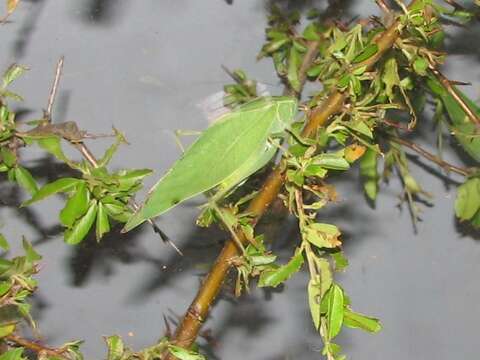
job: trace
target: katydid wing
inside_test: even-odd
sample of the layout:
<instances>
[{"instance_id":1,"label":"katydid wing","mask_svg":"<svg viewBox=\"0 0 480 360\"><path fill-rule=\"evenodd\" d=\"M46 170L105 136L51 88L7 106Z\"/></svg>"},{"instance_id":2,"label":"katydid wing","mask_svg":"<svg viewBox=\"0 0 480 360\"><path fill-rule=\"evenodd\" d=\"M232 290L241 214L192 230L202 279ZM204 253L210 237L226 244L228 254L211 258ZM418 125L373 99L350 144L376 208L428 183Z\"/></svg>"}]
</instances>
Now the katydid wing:
<instances>
[{"instance_id":1,"label":"katydid wing","mask_svg":"<svg viewBox=\"0 0 480 360\"><path fill-rule=\"evenodd\" d=\"M282 97L274 98L260 98L239 107L230 113L224 115L203 133L150 191L144 204L132 217L125 226L123 231L129 231L150 218L160 215L180 203L194 196L207 191L225 182L225 186L221 186L223 194L263 166L275 154L268 142L269 137L284 130L293 121L297 108L297 102L294 98Z\"/></svg>"}]
</instances>

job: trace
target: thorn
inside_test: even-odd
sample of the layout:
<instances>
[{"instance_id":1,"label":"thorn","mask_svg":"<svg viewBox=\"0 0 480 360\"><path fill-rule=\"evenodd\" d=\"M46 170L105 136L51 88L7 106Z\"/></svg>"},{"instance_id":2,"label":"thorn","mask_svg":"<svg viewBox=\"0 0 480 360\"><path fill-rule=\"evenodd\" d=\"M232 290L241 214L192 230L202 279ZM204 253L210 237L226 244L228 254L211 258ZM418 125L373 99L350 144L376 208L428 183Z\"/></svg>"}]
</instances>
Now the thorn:
<instances>
[{"instance_id":1,"label":"thorn","mask_svg":"<svg viewBox=\"0 0 480 360\"><path fill-rule=\"evenodd\" d=\"M159 226L152 221L149 221L151 224L154 230L154 232L158 234L164 243L166 243L173 247L176 252L181 256L183 256L183 255L182 251L173 243L173 241L158 227Z\"/></svg>"}]
</instances>

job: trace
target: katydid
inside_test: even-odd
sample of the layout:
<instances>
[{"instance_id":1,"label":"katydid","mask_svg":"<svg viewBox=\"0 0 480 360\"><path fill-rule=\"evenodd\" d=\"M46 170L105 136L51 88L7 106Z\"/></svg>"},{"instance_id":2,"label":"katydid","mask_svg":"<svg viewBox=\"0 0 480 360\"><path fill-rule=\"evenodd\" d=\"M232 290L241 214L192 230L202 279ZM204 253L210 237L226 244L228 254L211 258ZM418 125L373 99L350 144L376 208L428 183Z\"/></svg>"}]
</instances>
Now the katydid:
<instances>
[{"instance_id":1,"label":"katydid","mask_svg":"<svg viewBox=\"0 0 480 360\"><path fill-rule=\"evenodd\" d=\"M150 191L145 202L126 224L123 231L129 231L149 219L164 213L178 204L199 194L212 190L214 194L208 202L213 205L241 182L267 164L276 152L276 146L270 142L272 138L286 129L293 122L297 109L297 100L289 97L269 97L259 98L243 105L224 115L208 128L201 135L163 177L156 184Z\"/></svg>"}]
</instances>

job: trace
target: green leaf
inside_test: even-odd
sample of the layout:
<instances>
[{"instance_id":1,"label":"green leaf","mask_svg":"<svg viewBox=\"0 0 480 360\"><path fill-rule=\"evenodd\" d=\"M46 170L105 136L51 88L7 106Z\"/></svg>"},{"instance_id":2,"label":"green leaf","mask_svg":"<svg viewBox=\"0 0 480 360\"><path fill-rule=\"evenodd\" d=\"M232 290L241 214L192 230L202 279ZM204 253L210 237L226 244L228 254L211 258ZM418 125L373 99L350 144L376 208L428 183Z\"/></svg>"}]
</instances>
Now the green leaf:
<instances>
[{"instance_id":1,"label":"green leaf","mask_svg":"<svg viewBox=\"0 0 480 360\"><path fill-rule=\"evenodd\" d=\"M98 206L95 200L90 205L85 215L77 221L71 229L65 231L64 238L65 242L71 245L77 244L83 240L88 233L93 224L95 220Z\"/></svg>"},{"instance_id":2,"label":"green leaf","mask_svg":"<svg viewBox=\"0 0 480 360\"><path fill-rule=\"evenodd\" d=\"M365 153L360 160L360 174L363 178L363 182L364 190L370 200L375 201L377 196L378 190L378 181L377 164L378 154L373 150L368 147Z\"/></svg>"},{"instance_id":3,"label":"green leaf","mask_svg":"<svg viewBox=\"0 0 480 360\"><path fill-rule=\"evenodd\" d=\"M2 158L3 163L4 163L10 168L14 167L16 163L17 159L16 155L10 150L5 147L1 147L0 150L0 154Z\"/></svg>"},{"instance_id":4,"label":"green leaf","mask_svg":"<svg viewBox=\"0 0 480 360\"><path fill-rule=\"evenodd\" d=\"M383 72L382 76L382 80L385 85L385 92L387 96L391 101L394 99L394 95L393 88L396 86L400 86L400 78L398 72L398 65L396 59L392 57L388 59L385 63Z\"/></svg>"},{"instance_id":5,"label":"green leaf","mask_svg":"<svg viewBox=\"0 0 480 360\"><path fill-rule=\"evenodd\" d=\"M326 296L327 298L327 317L328 339L331 340L340 332L343 323L344 315L344 298L343 291L337 284L333 284Z\"/></svg>"},{"instance_id":6,"label":"green leaf","mask_svg":"<svg viewBox=\"0 0 480 360\"><path fill-rule=\"evenodd\" d=\"M14 332L16 328L16 324L6 324L8 325L4 325L0 326L0 338L2 338L9 335ZM1 356L0 358L1 360Z\"/></svg>"},{"instance_id":7,"label":"green leaf","mask_svg":"<svg viewBox=\"0 0 480 360\"><path fill-rule=\"evenodd\" d=\"M23 247L26 254L26 260L29 262L33 263L42 259L42 257L35 251L30 243L25 239L23 239L22 242Z\"/></svg>"},{"instance_id":8,"label":"green leaf","mask_svg":"<svg viewBox=\"0 0 480 360\"><path fill-rule=\"evenodd\" d=\"M176 357L181 360L206 360L206 358L202 355L201 355L196 352L185 349L184 348L173 345L168 345L168 348L171 353Z\"/></svg>"},{"instance_id":9,"label":"green leaf","mask_svg":"<svg viewBox=\"0 0 480 360\"><path fill-rule=\"evenodd\" d=\"M98 211L96 221L96 238L98 242L101 238L102 238L104 234L109 232L110 230L110 225L107 213L105 209L103 204L99 201L98 207Z\"/></svg>"},{"instance_id":10,"label":"green leaf","mask_svg":"<svg viewBox=\"0 0 480 360\"><path fill-rule=\"evenodd\" d=\"M353 328L358 328L366 331L371 333L375 333L379 332L382 328L380 321L378 319L371 317L352 311L348 309L344 309L344 315L343 324L348 327Z\"/></svg>"},{"instance_id":11,"label":"green leaf","mask_svg":"<svg viewBox=\"0 0 480 360\"><path fill-rule=\"evenodd\" d=\"M459 187L457 191L457 195L455 203L455 212L457 216L460 220L469 220L479 211L480 207L480 178L472 178L467 181Z\"/></svg>"},{"instance_id":12,"label":"green leaf","mask_svg":"<svg viewBox=\"0 0 480 360\"><path fill-rule=\"evenodd\" d=\"M105 339L107 343L108 351L108 353L107 360L122 360L122 356L125 350L124 344L122 340L119 336L113 335L115 336L110 336Z\"/></svg>"},{"instance_id":13,"label":"green leaf","mask_svg":"<svg viewBox=\"0 0 480 360\"><path fill-rule=\"evenodd\" d=\"M342 250L339 250L332 253L331 254L335 264L335 270L338 271L343 271L349 264L348 260L345 256Z\"/></svg>"},{"instance_id":14,"label":"green leaf","mask_svg":"<svg viewBox=\"0 0 480 360\"><path fill-rule=\"evenodd\" d=\"M362 51L362 52L355 57L352 62L353 64L358 63L360 63L369 59L375 55L378 51L378 45L376 44L368 44Z\"/></svg>"},{"instance_id":15,"label":"green leaf","mask_svg":"<svg viewBox=\"0 0 480 360\"><path fill-rule=\"evenodd\" d=\"M6 352L1 355L0 356L0 360L24 360L23 353L24 349L22 348L16 348Z\"/></svg>"},{"instance_id":16,"label":"green leaf","mask_svg":"<svg viewBox=\"0 0 480 360\"><path fill-rule=\"evenodd\" d=\"M290 39L288 38L284 38L274 41L272 41L266 44L262 49L262 53L266 54L270 54L275 52L281 48L285 45L290 42ZM261 53L259 57L263 56L262 55Z\"/></svg>"},{"instance_id":17,"label":"green leaf","mask_svg":"<svg viewBox=\"0 0 480 360\"><path fill-rule=\"evenodd\" d=\"M341 156L337 154L323 153L313 158L313 164L321 166L326 169L339 170L348 170L350 167L350 163Z\"/></svg>"},{"instance_id":18,"label":"green leaf","mask_svg":"<svg viewBox=\"0 0 480 360\"><path fill-rule=\"evenodd\" d=\"M312 223L314 224L309 224L302 227L302 234L305 240L316 246L320 248L333 248L337 247L341 245L339 238L341 234L338 228L334 225L322 223Z\"/></svg>"},{"instance_id":19,"label":"green leaf","mask_svg":"<svg viewBox=\"0 0 480 360\"><path fill-rule=\"evenodd\" d=\"M12 285L11 281L0 281L0 297L4 295L11 289Z\"/></svg>"},{"instance_id":20,"label":"green leaf","mask_svg":"<svg viewBox=\"0 0 480 360\"><path fill-rule=\"evenodd\" d=\"M317 31L317 27L315 23L314 24L313 22L308 25L307 26L303 32L303 37L307 40L312 41L316 41L320 40L320 37Z\"/></svg>"},{"instance_id":21,"label":"green leaf","mask_svg":"<svg viewBox=\"0 0 480 360\"><path fill-rule=\"evenodd\" d=\"M38 188L36 183L34 179L28 170L22 167L18 166L15 169L15 177L19 185L27 191L32 195L33 195L37 192Z\"/></svg>"},{"instance_id":22,"label":"green leaf","mask_svg":"<svg viewBox=\"0 0 480 360\"><path fill-rule=\"evenodd\" d=\"M286 126L293 122L297 109L297 102L295 98L281 97L274 98L260 98L240 106L225 115L202 133L202 134L151 190L144 204L127 223L122 231L126 232L141 224L148 219L163 213L184 201L219 186L220 190L213 195L218 200L244 180L267 164L276 152L276 147L269 147L267 151L265 146L273 133L277 134L285 130Z\"/></svg>"},{"instance_id":23,"label":"green leaf","mask_svg":"<svg viewBox=\"0 0 480 360\"><path fill-rule=\"evenodd\" d=\"M19 77L25 72L29 69L28 68L17 64L12 64L6 71L3 76L3 83L2 87L5 88Z\"/></svg>"},{"instance_id":24,"label":"green leaf","mask_svg":"<svg viewBox=\"0 0 480 360\"><path fill-rule=\"evenodd\" d=\"M51 136L47 137L38 139L37 140L38 145L43 149L56 157L57 159L70 165L72 164L68 158L64 155L61 145L61 141L60 137L56 136Z\"/></svg>"},{"instance_id":25,"label":"green leaf","mask_svg":"<svg viewBox=\"0 0 480 360\"><path fill-rule=\"evenodd\" d=\"M287 280L294 274L299 271L304 261L303 257L302 252L297 249L295 254L286 265L281 266L274 270L267 270L261 273L258 285L260 287L275 287Z\"/></svg>"},{"instance_id":26,"label":"green leaf","mask_svg":"<svg viewBox=\"0 0 480 360\"><path fill-rule=\"evenodd\" d=\"M290 85L296 92L299 92L301 86L298 72L299 70L301 59L300 55L297 50L293 47L291 47L289 55L288 63L288 67L287 78Z\"/></svg>"},{"instance_id":27,"label":"green leaf","mask_svg":"<svg viewBox=\"0 0 480 360\"><path fill-rule=\"evenodd\" d=\"M107 166L118 149L118 147L122 144L128 144L128 143L124 135L119 131L117 131L114 127L115 136L116 134L116 139L114 143L106 150L103 156L98 162L98 167L102 167Z\"/></svg>"},{"instance_id":28,"label":"green leaf","mask_svg":"<svg viewBox=\"0 0 480 360\"><path fill-rule=\"evenodd\" d=\"M422 76L426 76L427 74L428 67L428 63L425 59L421 57L417 57L414 61L413 64L413 68L416 73Z\"/></svg>"},{"instance_id":29,"label":"green leaf","mask_svg":"<svg viewBox=\"0 0 480 360\"><path fill-rule=\"evenodd\" d=\"M308 285L308 299L310 311L312 319L314 326L317 331L320 329L321 311L320 312L321 292L321 283L319 275L318 277L310 279Z\"/></svg>"},{"instance_id":30,"label":"green leaf","mask_svg":"<svg viewBox=\"0 0 480 360\"><path fill-rule=\"evenodd\" d=\"M77 185L84 181L74 178L62 178L50 183L45 185L36 192L31 199L23 203L21 207L31 205L31 204L44 199L50 196L60 192L67 192Z\"/></svg>"},{"instance_id":31,"label":"green leaf","mask_svg":"<svg viewBox=\"0 0 480 360\"><path fill-rule=\"evenodd\" d=\"M141 182L143 178L150 175L153 171L149 169L135 169L137 170L133 170L125 171L119 174L118 179L121 189L123 189L127 190L138 183L139 182Z\"/></svg>"},{"instance_id":32,"label":"green leaf","mask_svg":"<svg viewBox=\"0 0 480 360\"><path fill-rule=\"evenodd\" d=\"M7 240L4 235L0 233L0 248L6 251L8 251L10 247L10 246Z\"/></svg>"},{"instance_id":33,"label":"green leaf","mask_svg":"<svg viewBox=\"0 0 480 360\"><path fill-rule=\"evenodd\" d=\"M373 139L373 134L370 128L362 121L354 121L350 123L349 122L348 127L361 134L364 135L370 139Z\"/></svg>"},{"instance_id":34,"label":"green leaf","mask_svg":"<svg viewBox=\"0 0 480 360\"><path fill-rule=\"evenodd\" d=\"M88 189L85 181L79 181L76 186L75 192L67 201L65 207L61 211L59 216L61 223L70 228L76 220L86 213L89 206L90 197L90 193Z\"/></svg>"}]
</instances>

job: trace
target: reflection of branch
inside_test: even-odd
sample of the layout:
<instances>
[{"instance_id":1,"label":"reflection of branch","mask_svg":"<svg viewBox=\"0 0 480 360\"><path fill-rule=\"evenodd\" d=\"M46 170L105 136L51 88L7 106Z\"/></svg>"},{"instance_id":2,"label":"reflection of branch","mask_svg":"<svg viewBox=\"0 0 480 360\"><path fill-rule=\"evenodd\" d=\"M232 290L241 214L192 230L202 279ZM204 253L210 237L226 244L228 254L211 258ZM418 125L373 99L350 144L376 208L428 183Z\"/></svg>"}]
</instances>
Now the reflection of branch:
<instances>
[{"instance_id":1,"label":"reflection of branch","mask_svg":"<svg viewBox=\"0 0 480 360\"><path fill-rule=\"evenodd\" d=\"M12 342L40 355L42 354L54 357L64 359L68 359L63 355L66 351L66 349L56 349L44 346L36 342L30 341L28 340L13 334L12 334L5 337L6 340Z\"/></svg>"},{"instance_id":2,"label":"reflection of branch","mask_svg":"<svg viewBox=\"0 0 480 360\"><path fill-rule=\"evenodd\" d=\"M407 140L396 137L391 137L390 139L395 142L408 148L414 151L422 156L427 159L438 165L446 171L450 171L465 176L469 176L472 170L459 167L446 162L437 156L429 152L418 145L414 143Z\"/></svg>"},{"instance_id":3,"label":"reflection of branch","mask_svg":"<svg viewBox=\"0 0 480 360\"><path fill-rule=\"evenodd\" d=\"M445 88L448 92L455 100L466 114L470 120L478 126L480 126L480 119L475 113L455 90L450 81L437 69L434 66L430 65L430 69L437 79Z\"/></svg>"},{"instance_id":4,"label":"reflection of branch","mask_svg":"<svg viewBox=\"0 0 480 360\"><path fill-rule=\"evenodd\" d=\"M210 307L218 294L235 258L239 255L239 251L233 241L229 241L221 251L209 273L203 282L195 298L189 307L176 331L175 336L172 340L174 344L188 349L194 343L202 325L209 313ZM273 201L277 198L285 179L284 168L281 163L271 173L256 196L249 204L247 212L252 215L254 224L258 221ZM312 137L320 127L324 126L330 118L341 110L349 94L333 90L325 100L308 114L308 121L302 132L303 137ZM396 22L375 39L378 47L377 53L372 57L358 64L359 67L364 66L368 69L372 68L375 64L393 45L399 34L398 30L400 26L400 22ZM238 235L243 242L248 242L241 230ZM165 355L165 360L172 360L176 357L169 353ZM301 68L308 69L309 66L302 64ZM411 5L417 4L418 0L413 0Z\"/></svg>"}]
</instances>

